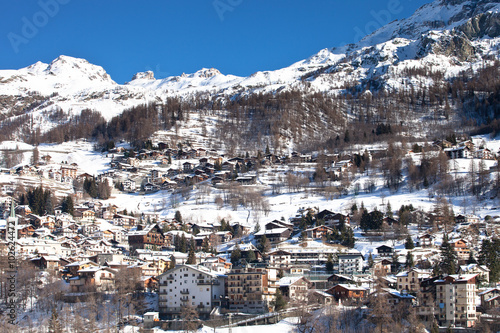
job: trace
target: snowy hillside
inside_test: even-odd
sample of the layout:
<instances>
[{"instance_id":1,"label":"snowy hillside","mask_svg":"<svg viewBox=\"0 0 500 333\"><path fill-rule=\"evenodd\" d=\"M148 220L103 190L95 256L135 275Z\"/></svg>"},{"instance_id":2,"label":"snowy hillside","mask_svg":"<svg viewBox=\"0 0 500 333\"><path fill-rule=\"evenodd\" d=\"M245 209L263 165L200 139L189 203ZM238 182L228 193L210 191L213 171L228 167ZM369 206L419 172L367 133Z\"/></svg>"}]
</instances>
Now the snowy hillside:
<instances>
[{"instance_id":1,"label":"snowy hillside","mask_svg":"<svg viewBox=\"0 0 500 333\"><path fill-rule=\"evenodd\" d=\"M316 91L337 94L353 88L362 91L369 88L390 91L417 89L434 84L431 79L416 75L409 77L407 70L413 68L430 68L448 78L456 76L460 71L490 64L499 57L499 4L495 1L449 1L437 0L420 8L410 18L392 22L364 38L358 43L332 49L323 49L313 56L282 69L258 72L246 77L222 74L216 69L202 69L194 73L157 80L152 72L138 73L128 83L121 85L114 82L102 67L94 65L83 59L61 56L49 64L39 63L17 70L0 70L0 113L3 119L11 119L24 115L32 117L34 127L40 128L42 133L58 125L47 116L60 109L70 115L79 114L81 110L88 109L100 112L107 121L134 105L152 102L163 103L168 96L188 97L200 94L210 96L238 96L256 93L296 90L308 93Z\"/></svg>"}]
</instances>

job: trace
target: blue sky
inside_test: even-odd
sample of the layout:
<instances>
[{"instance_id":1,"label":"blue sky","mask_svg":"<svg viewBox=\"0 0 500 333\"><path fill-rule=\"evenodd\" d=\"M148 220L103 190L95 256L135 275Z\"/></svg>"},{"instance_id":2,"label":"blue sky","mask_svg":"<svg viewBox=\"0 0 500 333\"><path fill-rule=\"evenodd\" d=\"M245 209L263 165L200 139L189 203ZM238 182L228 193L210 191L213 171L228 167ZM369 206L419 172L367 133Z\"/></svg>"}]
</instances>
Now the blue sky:
<instances>
[{"instance_id":1,"label":"blue sky","mask_svg":"<svg viewBox=\"0 0 500 333\"><path fill-rule=\"evenodd\" d=\"M50 62L61 54L83 58L104 68L116 82L121 83L130 80L133 74L140 71L153 70L157 78L194 72L203 67L215 67L225 74L247 76L259 70L272 70L284 67L314 54L323 48L339 46L356 41L389 21L409 16L418 8L431 0L366 0L344 1L309 0L146 0L142 1L116 0L25 0L21 1L2 1L0 5L0 69L15 69L27 66L37 61Z\"/></svg>"}]
</instances>

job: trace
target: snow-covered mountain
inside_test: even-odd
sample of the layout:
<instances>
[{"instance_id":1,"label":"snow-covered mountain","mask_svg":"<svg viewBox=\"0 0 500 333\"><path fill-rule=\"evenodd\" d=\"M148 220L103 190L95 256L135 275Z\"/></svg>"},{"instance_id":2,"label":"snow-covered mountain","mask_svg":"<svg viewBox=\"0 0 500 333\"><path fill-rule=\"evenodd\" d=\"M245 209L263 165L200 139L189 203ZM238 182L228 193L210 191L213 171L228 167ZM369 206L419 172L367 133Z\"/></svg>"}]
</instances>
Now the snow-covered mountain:
<instances>
[{"instance_id":1,"label":"snow-covered mountain","mask_svg":"<svg viewBox=\"0 0 500 333\"><path fill-rule=\"evenodd\" d=\"M71 114L77 114L84 109L91 109L102 113L103 117L108 120L131 106L149 102L161 102L170 96L190 96L197 94L228 96L248 95L257 92L273 92L293 89L306 92L325 92L336 94L344 92L348 89L361 92L369 88L390 91L414 88L432 84L431 79L423 76L407 76L406 68L430 68L435 72L441 72L445 78L451 78L461 71L470 68L478 68L499 59L500 23L500 4L498 0L437 0L420 8L409 18L389 23L356 43L337 48L324 49L309 58L278 70L257 72L247 77L221 74L217 69L202 69L194 73L157 80L152 72L136 73L130 82L122 85L115 83L102 67L91 64L83 59L61 56L49 64L39 63L17 70L0 70L0 114L4 120L30 113L35 125L44 131L54 126L45 116L58 109Z\"/></svg>"}]
</instances>

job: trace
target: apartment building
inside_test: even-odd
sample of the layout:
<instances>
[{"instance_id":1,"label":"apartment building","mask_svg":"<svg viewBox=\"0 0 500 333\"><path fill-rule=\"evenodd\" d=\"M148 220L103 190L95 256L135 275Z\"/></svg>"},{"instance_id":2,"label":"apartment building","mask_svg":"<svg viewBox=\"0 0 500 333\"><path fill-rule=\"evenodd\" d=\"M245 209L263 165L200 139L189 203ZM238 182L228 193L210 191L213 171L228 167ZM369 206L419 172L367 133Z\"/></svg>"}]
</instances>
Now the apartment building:
<instances>
[{"instance_id":1,"label":"apartment building","mask_svg":"<svg viewBox=\"0 0 500 333\"><path fill-rule=\"evenodd\" d=\"M207 317L215 306L220 306L226 297L225 286L226 275L219 274L203 266L187 265L180 265L158 276L159 286L159 312L162 317L171 318L179 318L184 308L191 307L195 309L201 317Z\"/></svg>"},{"instance_id":2,"label":"apartment building","mask_svg":"<svg viewBox=\"0 0 500 333\"><path fill-rule=\"evenodd\" d=\"M250 313L264 313L269 311L270 302L273 300L277 287L277 279L276 270L271 268L247 266L245 267L234 267L228 275L228 282L227 291L230 311L236 311Z\"/></svg>"},{"instance_id":3,"label":"apartment building","mask_svg":"<svg viewBox=\"0 0 500 333\"><path fill-rule=\"evenodd\" d=\"M341 274L352 274L361 273L363 269L363 265L364 261L363 255L360 253L351 253L347 254L338 254L338 272Z\"/></svg>"},{"instance_id":4,"label":"apartment building","mask_svg":"<svg viewBox=\"0 0 500 333\"><path fill-rule=\"evenodd\" d=\"M477 274L465 274L463 275L449 275L440 280L435 280L436 288L436 300L438 320L440 326L445 326L452 325L464 327L474 327L477 319L476 314L476 306L475 302L476 294L476 280Z\"/></svg>"}]
</instances>

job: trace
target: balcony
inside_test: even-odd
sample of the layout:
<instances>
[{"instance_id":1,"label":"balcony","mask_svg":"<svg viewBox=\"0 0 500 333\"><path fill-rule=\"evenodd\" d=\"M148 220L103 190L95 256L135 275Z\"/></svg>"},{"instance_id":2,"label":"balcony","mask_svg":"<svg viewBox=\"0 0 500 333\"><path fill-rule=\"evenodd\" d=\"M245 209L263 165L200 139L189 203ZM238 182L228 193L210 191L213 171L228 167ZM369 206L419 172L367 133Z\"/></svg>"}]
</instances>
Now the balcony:
<instances>
[{"instance_id":1,"label":"balcony","mask_svg":"<svg viewBox=\"0 0 500 333\"><path fill-rule=\"evenodd\" d=\"M168 280L174 280L174 276L170 274L170 275L165 278Z\"/></svg>"},{"instance_id":2,"label":"balcony","mask_svg":"<svg viewBox=\"0 0 500 333\"><path fill-rule=\"evenodd\" d=\"M183 294L189 294L189 290L185 289L186 290L181 290L180 293Z\"/></svg>"},{"instance_id":3,"label":"balcony","mask_svg":"<svg viewBox=\"0 0 500 333\"><path fill-rule=\"evenodd\" d=\"M181 302L187 302L189 299L189 297L187 296L181 296L180 299Z\"/></svg>"},{"instance_id":4,"label":"balcony","mask_svg":"<svg viewBox=\"0 0 500 333\"><path fill-rule=\"evenodd\" d=\"M220 285L220 281L219 280L215 280L206 279L202 280L198 280L197 283L199 285ZM231 288L231 285L230 286Z\"/></svg>"}]
</instances>

